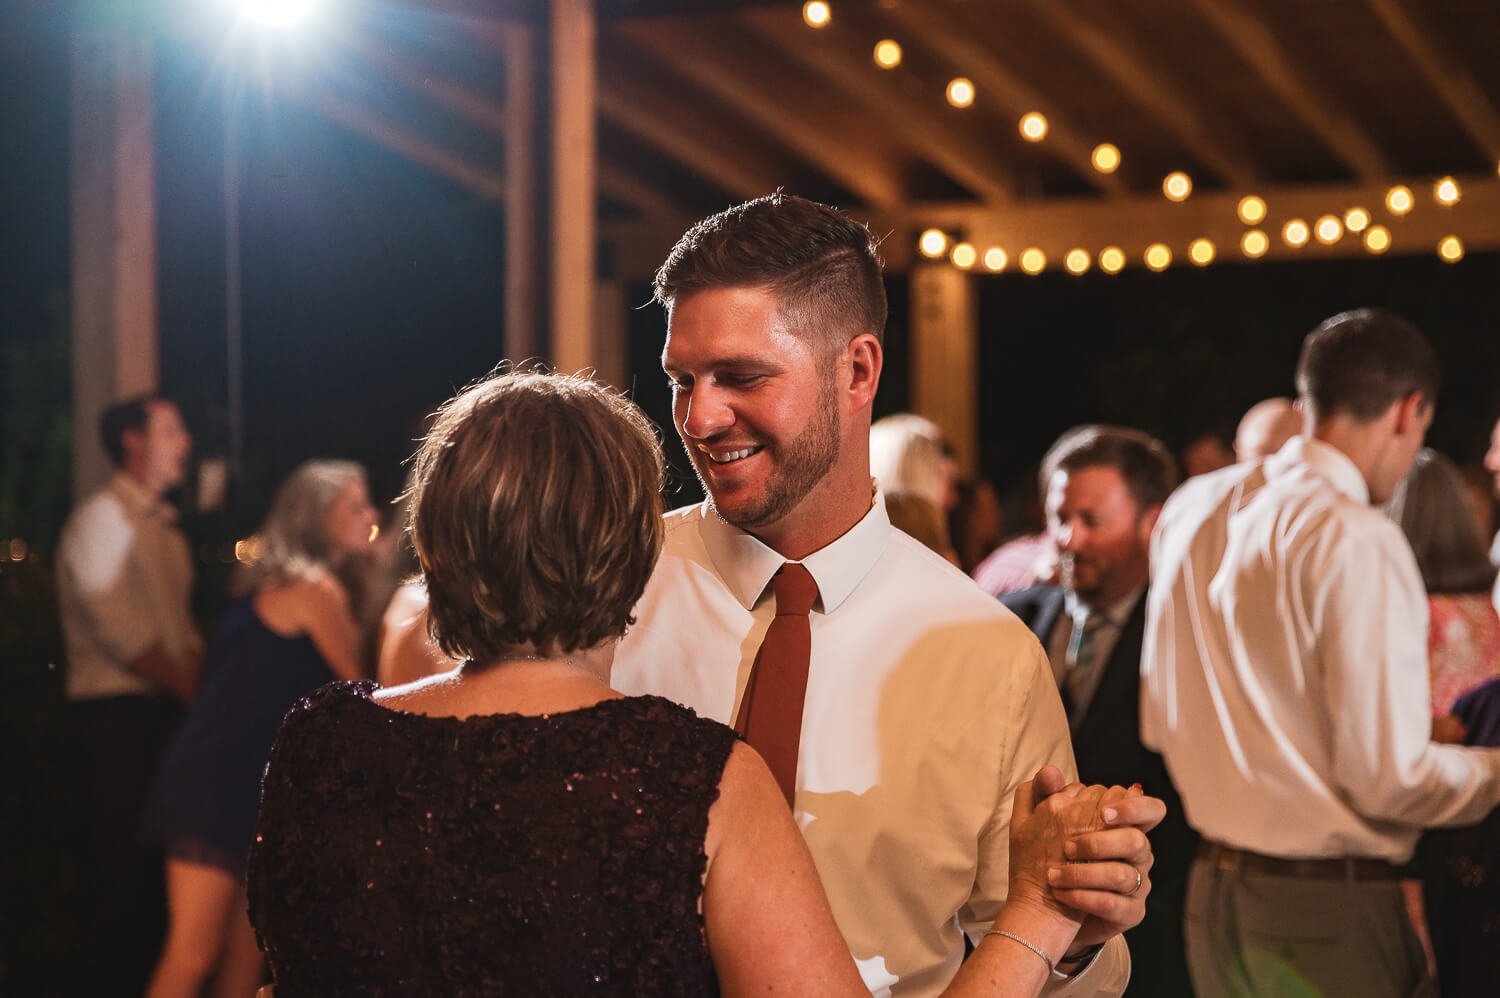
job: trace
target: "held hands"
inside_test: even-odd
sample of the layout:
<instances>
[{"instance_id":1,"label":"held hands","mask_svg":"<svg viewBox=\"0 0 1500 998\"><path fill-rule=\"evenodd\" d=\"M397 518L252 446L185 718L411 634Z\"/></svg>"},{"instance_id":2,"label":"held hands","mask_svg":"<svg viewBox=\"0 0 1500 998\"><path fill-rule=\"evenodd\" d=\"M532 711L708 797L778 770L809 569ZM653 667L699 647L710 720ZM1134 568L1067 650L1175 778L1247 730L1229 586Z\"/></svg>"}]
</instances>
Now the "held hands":
<instances>
[{"instance_id":1,"label":"held hands","mask_svg":"<svg viewBox=\"0 0 1500 998\"><path fill-rule=\"evenodd\" d=\"M1018 788L1011 828L1011 872L1012 900L1043 907L1079 926L1074 949L1091 947L1139 923L1144 916L1153 856L1145 834L1165 817L1165 804L1135 788L1065 785L1060 770L1050 766L1039 771L1035 780Z\"/></svg>"}]
</instances>

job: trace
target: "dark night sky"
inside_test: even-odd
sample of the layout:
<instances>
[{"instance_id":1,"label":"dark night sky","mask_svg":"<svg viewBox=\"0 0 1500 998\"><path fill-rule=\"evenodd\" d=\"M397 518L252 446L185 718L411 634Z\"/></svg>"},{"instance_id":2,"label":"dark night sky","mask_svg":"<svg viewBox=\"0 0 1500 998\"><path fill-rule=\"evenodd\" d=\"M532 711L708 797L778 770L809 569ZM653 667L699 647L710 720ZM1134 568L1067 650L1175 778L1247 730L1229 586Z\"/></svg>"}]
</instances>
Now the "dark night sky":
<instances>
[{"instance_id":1,"label":"dark night sky","mask_svg":"<svg viewBox=\"0 0 1500 998\"><path fill-rule=\"evenodd\" d=\"M501 210L324 121L295 100L252 101L244 116L243 259L247 477L232 527L254 524L274 483L302 458L350 456L369 466L377 495L395 491L415 418L500 360L504 247ZM1478 456L1498 400L1500 254L1474 254L1456 267L1425 258L1178 268L1163 274L1005 276L980 279L982 455L985 472L1002 482L1021 474L1062 429L1086 418L1135 423L1174 440L1212 423L1230 424L1248 404L1268 394L1287 394L1298 341L1317 321L1338 310L1365 304L1389 304L1429 330L1442 355L1448 384L1431 440L1462 461ZM222 451L226 443L221 105L211 79L214 54L177 37L158 44L156 110L163 388L180 400L205 452ZM67 51L59 14L28 3L7 13L0 69L0 124L6 137L4 259L0 274L0 347L57 333L67 285ZM655 307L631 312L630 325L638 397L653 415L664 416L665 387L657 365L662 320ZM905 402L905 281L895 277L884 412ZM632 305L647 299L645 288L634 288Z\"/></svg>"}]
</instances>

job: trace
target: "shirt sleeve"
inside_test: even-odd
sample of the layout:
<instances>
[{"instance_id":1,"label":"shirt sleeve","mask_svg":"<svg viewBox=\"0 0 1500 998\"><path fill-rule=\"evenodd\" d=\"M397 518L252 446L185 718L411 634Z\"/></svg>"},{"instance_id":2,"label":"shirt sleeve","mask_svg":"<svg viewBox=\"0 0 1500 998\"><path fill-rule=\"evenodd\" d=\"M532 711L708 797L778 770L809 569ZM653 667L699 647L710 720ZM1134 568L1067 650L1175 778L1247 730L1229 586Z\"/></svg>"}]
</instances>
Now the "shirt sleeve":
<instances>
[{"instance_id":1,"label":"shirt sleeve","mask_svg":"<svg viewBox=\"0 0 1500 998\"><path fill-rule=\"evenodd\" d=\"M83 506L70 523L59 549L60 568L73 589L82 623L101 648L116 661L127 664L146 652L157 639L157 626L143 587L131 577L130 568L138 538L135 529L117 504L95 501Z\"/></svg>"},{"instance_id":2,"label":"shirt sleeve","mask_svg":"<svg viewBox=\"0 0 1500 998\"><path fill-rule=\"evenodd\" d=\"M1500 802L1500 752L1432 743L1427 645L1428 603L1414 559L1403 537L1393 528L1344 532L1330 543L1322 558L1311 558L1304 571L1313 573L1306 582L1318 595L1318 649L1324 672L1308 681L1321 682L1333 771L1326 776L1356 810L1368 819L1425 827L1468 824L1479 821Z\"/></svg>"}]
</instances>

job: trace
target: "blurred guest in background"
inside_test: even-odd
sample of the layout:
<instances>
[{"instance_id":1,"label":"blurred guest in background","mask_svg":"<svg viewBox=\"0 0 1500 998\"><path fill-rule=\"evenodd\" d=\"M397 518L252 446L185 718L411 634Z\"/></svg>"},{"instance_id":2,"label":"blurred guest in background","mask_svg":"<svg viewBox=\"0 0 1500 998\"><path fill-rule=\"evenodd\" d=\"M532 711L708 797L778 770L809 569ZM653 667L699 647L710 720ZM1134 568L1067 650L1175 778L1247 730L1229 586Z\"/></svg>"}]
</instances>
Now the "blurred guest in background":
<instances>
[{"instance_id":1,"label":"blurred guest in background","mask_svg":"<svg viewBox=\"0 0 1500 998\"><path fill-rule=\"evenodd\" d=\"M960 480L957 489L957 503L948 516L949 536L958 557L959 568L971 575L976 568L1003 538L1005 521L1002 507L993 485L983 478Z\"/></svg>"},{"instance_id":2,"label":"blurred guest in background","mask_svg":"<svg viewBox=\"0 0 1500 998\"><path fill-rule=\"evenodd\" d=\"M958 557L951 543L945 518L927 497L908 492L898 492L886 495L886 506L891 525L915 538L926 546L957 566Z\"/></svg>"},{"instance_id":3,"label":"blurred guest in background","mask_svg":"<svg viewBox=\"0 0 1500 998\"><path fill-rule=\"evenodd\" d=\"M1184 478L1191 478L1217 470L1235 463L1236 457L1225 435L1215 428L1202 432L1188 440L1179 450L1179 461Z\"/></svg>"},{"instance_id":4,"label":"blurred guest in background","mask_svg":"<svg viewBox=\"0 0 1500 998\"><path fill-rule=\"evenodd\" d=\"M924 417L909 413L898 413L875 420L870 429L870 470L883 493L909 493L926 498L944 517L957 503L957 466L938 426Z\"/></svg>"},{"instance_id":5,"label":"blurred guest in background","mask_svg":"<svg viewBox=\"0 0 1500 998\"><path fill-rule=\"evenodd\" d=\"M1302 426L1302 418L1291 399L1283 397L1273 397L1258 402L1245 413L1238 426L1234 443L1235 462L1240 463L1260 460L1277 452L1287 441L1300 434Z\"/></svg>"},{"instance_id":6,"label":"blurred guest in background","mask_svg":"<svg viewBox=\"0 0 1500 998\"><path fill-rule=\"evenodd\" d=\"M162 765L148 810L147 831L165 843L169 931L148 992L151 998L196 997L217 969L214 992L227 998L252 994L262 979L262 965L245 912L244 871L256 820L261 777L281 720L297 699L335 678L359 677L359 633L348 595L336 572L342 562L367 553L376 523L361 467L346 461L311 461L300 466L277 491L268 515L232 585L237 598L216 631L208 652L203 688ZM339 765L331 755L319 764Z\"/></svg>"},{"instance_id":7,"label":"blurred guest in background","mask_svg":"<svg viewBox=\"0 0 1500 998\"><path fill-rule=\"evenodd\" d=\"M192 560L186 540L176 526L177 513L163 497L183 482L192 442L176 405L157 395L143 395L111 405L100 417L101 440L116 473L107 485L78 504L62 530L57 556L59 599L67 659L67 688L75 747L81 762L78 791L84 808L84 852L80 866L86 904L78 950L87 951L86 992L91 995L140 995L165 926L160 852L138 845L136 833L155 771L197 683L203 643L191 616Z\"/></svg>"}]
</instances>

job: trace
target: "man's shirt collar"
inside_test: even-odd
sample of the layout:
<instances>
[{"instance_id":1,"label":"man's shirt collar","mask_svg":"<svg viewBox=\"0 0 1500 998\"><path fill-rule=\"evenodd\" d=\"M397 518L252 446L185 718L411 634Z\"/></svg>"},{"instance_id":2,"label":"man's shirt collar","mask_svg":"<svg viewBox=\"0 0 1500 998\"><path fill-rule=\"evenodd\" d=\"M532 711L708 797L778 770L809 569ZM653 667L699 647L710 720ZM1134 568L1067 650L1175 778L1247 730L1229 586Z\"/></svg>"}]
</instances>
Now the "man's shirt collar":
<instances>
[{"instance_id":1,"label":"man's shirt collar","mask_svg":"<svg viewBox=\"0 0 1500 998\"><path fill-rule=\"evenodd\" d=\"M1362 474L1350 458L1334 446L1312 438L1296 437L1283 446L1281 450L1266 460L1265 469L1268 477L1274 479L1291 472L1300 465L1325 480L1339 492L1362 505L1370 504L1368 487Z\"/></svg>"}]
</instances>

